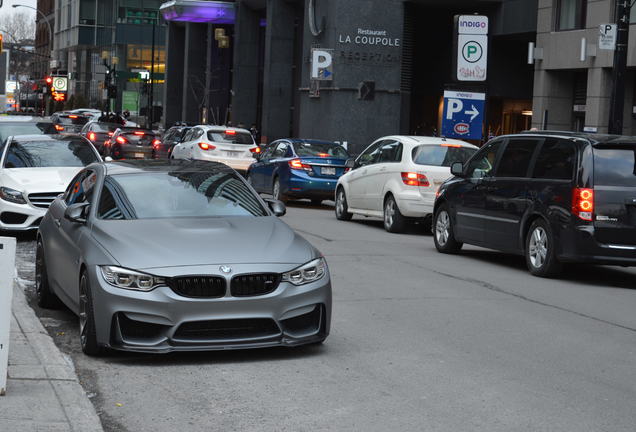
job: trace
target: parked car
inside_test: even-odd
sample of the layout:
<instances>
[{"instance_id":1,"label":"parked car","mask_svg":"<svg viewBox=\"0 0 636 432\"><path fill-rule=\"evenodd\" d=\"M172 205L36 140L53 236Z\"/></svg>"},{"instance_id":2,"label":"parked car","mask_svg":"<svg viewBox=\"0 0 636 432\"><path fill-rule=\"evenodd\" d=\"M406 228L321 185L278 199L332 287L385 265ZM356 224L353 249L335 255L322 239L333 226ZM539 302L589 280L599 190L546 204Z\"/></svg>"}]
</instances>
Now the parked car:
<instances>
[{"instance_id":1,"label":"parked car","mask_svg":"<svg viewBox=\"0 0 636 432\"><path fill-rule=\"evenodd\" d=\"M50 117L53 124L57 132L66 134L71 133L79 133L85 125L91 118L82 114L77 114L64 111L55 113Z\"/></svg>"},{"instance_id":2,"label":"parked car","mask_svg":"<svg viewBox=\"0 0 636 432\"><path fill-rule=\"evenodd\" d=\"M83 126L80 134L92 142L100 154L104 154L105 148L105 143L113 136L115 131L122 126L117 124L93 121L92 121Z\"/></svg>"},{"instance_id":3,"label":"parked car","mask_svg":"<svg viewBox=\"0 0 636 432\"><path fill-rule=\"evenodd\" d=\"M234 170L222 164L197 161L155 161L116 162L90 165L74 178L65 193L53 202L38 231L36 258L36 288L38 303L44 307L54 306L59 299L79 316L81 347L86 354L97 355L106 347L121 350L152 352L293 346L323 342L329 333L331 314L331 282L326 261L316 249L275 216L285 214L285 205L275 200L263 201Z\"/></svg>"},{"instance_id":4,"label":"parked car","mask_svg":"<svg viewBox=\"0 0 636 432\"><path fill-rule=\"evenodd\" d=\"M155 158L155 146L161 145L161 141L154 131L148 129L121 127L116 129L113 135L104 145L104 152L114 160L123 159L150 159Z\"/></svg>"},{"instance_id":5,"label":"parked car","mask_svg":"<svg viewBox=\"0 0 636 432\"><path fill-rule=\"evenodd\" d=\"M313 204L319 204L324 200L333 198L336 185L338 180L347 170L345 163L350 157L346 149L337 143L326 141L299 139L283 139L274 142L255 154L256 162L249 167L247 177L251 185L259 192L271 194L277 199L284 202L290 199L310 198Z\"/></svg>"},{"instance_id":6,"label":"parked car","mask_svg":"<svg viewBox=\"0 0 636 432\"><path fill-rule=\"evenodd\" d=\"M159 147L156 152L157 156L161 158L165 157L167 158L171 158L173 149L177 144L181 143L187 132L193 128L190 126L184 126L180 125L178 126L174 126L168 129L163 135L162 139L162 143Z\"/></svg>"},{"instance_id":7,"label":"parked car","mask_svg":"<svg viewBox=\"0 0 636 432\"><path fill-rule=\"evenodd\" d=\"M368 147L354 160L346 162L352 170L340 178L337 185L335 213L338 220L350 220L355 215L383 217L385 229L389 232L398 233L404 230L409 220L420 220L431 217L433 213L436 193L440 185L451 176L450 167L454 162L465 162L477 151L477 147L462 141L432 137L404 136L388 136L377 140Z\"/></svg>"},{"instance_id":8,"label":"parked car","mask_svg":"<svg viewBox=\"0 0 636 432\"><path fill-rule=\"evenodd\" d=\"M44 120L40 118L28 116L12 116L0 116L0 143L2 143L10 136L42 134L58 134L52 122Z\"/></svg>"},{"instance_id":9,"label":"parked car","mask_svg":"<svg viewBox=\"0 0 636 432\"><path fill-rule=\"evenodd\" d=\"M240 172L244 173L253 162L252 154L259 148L248 130L221 126L207 126L203 125L194 127L186 133L181 142L173 148L172 157L176 159L188 159L221 162Z\"/></svg>"},{"instance_id":10,"label":"parked car","mask_svg":"<svg viewBox=\"0 0 636 432\"><path fill-rule=\"evenodd\" d=\"M77 136L55 135L25 135L8 137L6 141L0 144L0 231L18 231L36 229L52 201L65 190L71 179L85 166L101 160L95 148L85 139Z\"/></svg>"},{"instance_id":11,"label":"parked car","mask_svg":"<svg viewBox=\"0 0 636 432\"><path fill-rule=\"evenodd\" d=\"M451 167L455 177L441 186L435 206L434 237L436 248L443 253L457 253L464 242L525 256L528 270L536 276L553 276L558 274L562 263L577 262L631 266L636 265L636 137L554 132L536 132L500 137L490 142L465 164L456 163Z\"/></svg>"}]
</instances>

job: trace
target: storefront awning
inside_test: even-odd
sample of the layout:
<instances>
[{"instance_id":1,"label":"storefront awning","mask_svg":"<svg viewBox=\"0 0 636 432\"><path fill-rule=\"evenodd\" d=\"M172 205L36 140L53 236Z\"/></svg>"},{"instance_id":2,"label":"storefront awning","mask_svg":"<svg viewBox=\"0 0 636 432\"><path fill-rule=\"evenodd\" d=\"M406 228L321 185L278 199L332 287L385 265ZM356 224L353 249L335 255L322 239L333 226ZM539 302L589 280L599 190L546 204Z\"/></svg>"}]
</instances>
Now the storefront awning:
<instances>
[{"instance_id":1,"label":"storefront awning","mask_svg":"<svg viewBox=\"0 0 636 432\"><path fill-rule=\"evenodd\" d=\"M166 21L192 22L203 23L226 24L231 24L235 22L235 7L233 2L196 0L174 0L161 4L160 11Z\"/></svg>"}]
</instances>

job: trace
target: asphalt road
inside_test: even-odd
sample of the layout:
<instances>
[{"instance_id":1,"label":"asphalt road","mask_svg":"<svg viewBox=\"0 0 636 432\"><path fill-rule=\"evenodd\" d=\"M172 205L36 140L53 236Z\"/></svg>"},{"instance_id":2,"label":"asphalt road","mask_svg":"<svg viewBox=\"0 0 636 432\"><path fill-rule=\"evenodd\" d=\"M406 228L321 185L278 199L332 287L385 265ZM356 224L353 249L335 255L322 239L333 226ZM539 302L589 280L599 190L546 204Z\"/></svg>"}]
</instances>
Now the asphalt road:
<instances>
[{"instance_id":1,"label":"asphalt road","mask_svg":"<svg viewBox=\"0 0 636 432\"><path fill-rule=\"evenodd\" d=\"M447 256L436 253L431 236L416 228L404 236L386 233L379 222L354 218L353 222L337 222L330 207L312 207L302 204L290 207L284 220L319 248L327 258L332 273L334 289L334 312L331 335L322 347L162 355L114 354L97 360L83 356L79 348L76 318L68 311L36 311L63 351L73 357L82 382L102 418L106 430L113 431L386 431L635 431L636 419L636 271L611 267L570 266L558 281L529 276L523 259L468 246L460 256ZM22 236L19 245L19 273L33 299L33 237Z\"/></svg>"}]
</instances>

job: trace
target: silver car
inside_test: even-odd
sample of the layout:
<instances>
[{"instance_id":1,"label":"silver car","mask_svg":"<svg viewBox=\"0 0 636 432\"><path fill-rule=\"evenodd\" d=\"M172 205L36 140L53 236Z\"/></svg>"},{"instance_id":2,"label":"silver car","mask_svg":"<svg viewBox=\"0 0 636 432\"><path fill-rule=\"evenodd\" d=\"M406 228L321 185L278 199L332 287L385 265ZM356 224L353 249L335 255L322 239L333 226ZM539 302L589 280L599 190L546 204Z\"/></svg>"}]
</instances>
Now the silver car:
<instances>
[{"instance_id":1,"label":"silver car","mask_svg":"<svg viewBox=\"0 0 636 432\"><path fill-rule=\"evenodd\" d=\"M236 172L223 164L197 161L152 161L148 160L89 165L74 178L65 193L53 202L37 231L36 284L39 305L52 308L60 300L79 316L81 347L87 355L99 355L105 348L145 352L159 352L302 345L323 342L329 334L331 314L331 286L328 266L320 252L276 217L286 214L284 204L274 200L262 200Z\"/></svg>"}]
</instances>

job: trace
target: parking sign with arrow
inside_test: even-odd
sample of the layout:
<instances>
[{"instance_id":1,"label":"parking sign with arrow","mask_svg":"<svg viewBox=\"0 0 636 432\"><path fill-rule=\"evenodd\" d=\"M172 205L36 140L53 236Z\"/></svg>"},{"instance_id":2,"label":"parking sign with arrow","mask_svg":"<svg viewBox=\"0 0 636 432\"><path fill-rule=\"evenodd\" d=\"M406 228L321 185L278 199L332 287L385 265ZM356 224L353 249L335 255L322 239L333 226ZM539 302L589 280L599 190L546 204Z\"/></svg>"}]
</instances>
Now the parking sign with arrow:
<instances>
[{"instance_id":1,"label":"parking sign with arrow","mask_svg":"<svg viewBox=\"0 0 636 432\"><path fill-rule=\"evenodd\" d=\"M442 136L452 138L478 140L482 139L482 134L485 105L485 93L476 93L456 91L444 91L444 106L442 124Z\"/></svg>"}]
</instances>

